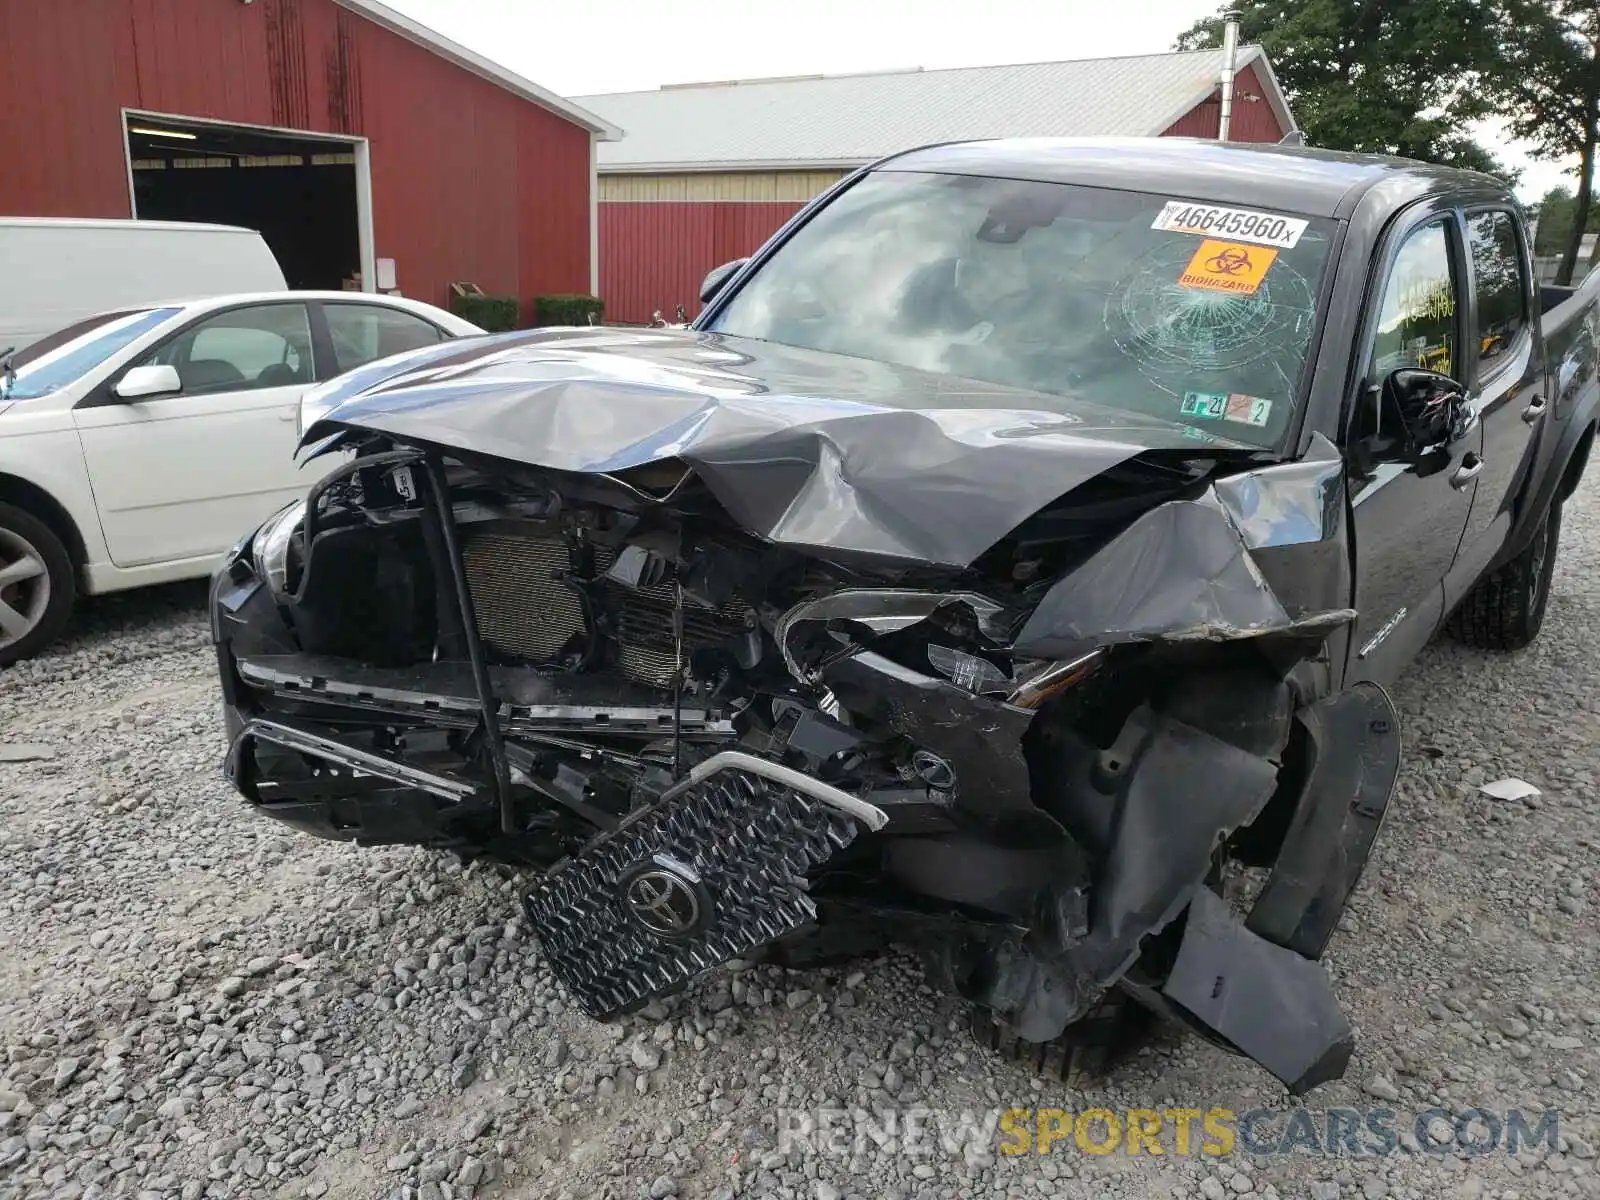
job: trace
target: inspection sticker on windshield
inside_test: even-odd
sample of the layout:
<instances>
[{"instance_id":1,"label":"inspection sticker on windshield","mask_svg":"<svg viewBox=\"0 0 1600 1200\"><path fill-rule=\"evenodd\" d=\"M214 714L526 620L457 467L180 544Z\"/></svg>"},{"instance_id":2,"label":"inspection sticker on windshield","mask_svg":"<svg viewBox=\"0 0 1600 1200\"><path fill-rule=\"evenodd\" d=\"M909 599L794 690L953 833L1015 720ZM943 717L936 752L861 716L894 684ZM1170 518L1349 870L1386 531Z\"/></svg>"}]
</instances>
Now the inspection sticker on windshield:
<instances>
[{"instance_id":1,"label":"inspection sticker on windshield","mask_svg":"<svg viewBox=\"0 0 1600 1200\"><path fill-rule=\"evenodd\" d=\"M1183 397L1180 414L1207 420L1220 419L1226 414L1228 395L1224 393L1217 393L1197 391L1186 391Z\"/></svg>"},{"instance_id":2,"label":"inspection sticker on windshield","mask_svg":"<svg viewBox=\"0 0 1600 1200\"><path fill-rule=\"evenodd\" d=\"M1271 400L1245 394L1198 391L1184 392L1180 411L1182 415L1203 420L1225 420L1260 427L1269 423L1272 406Z\"/></svg>"},{"instance_id":3,"label":"inspection sticker on windshield","mask_svg":"<svg viewBox=\"0 0 1600 1200\"><path fill-rule=\"evenodd\" d=\"M1279 247L1287 249L1295 246L1307 227L1308 221L1271 213L1212 206L1183 201L1168 201L1152 223L1152 229L1191 234L1224 236L1231 239Z\"/></svg>"},{"instance_id":4,"label":"inspection sticker on windshield","mask_svg":"<svg viewBox=\"0 0 1600 1200\"><path fill-rule=\"evenodd\" d=\"M1279 252L1260 246L1205 239L1177 280L1182 286L1246 295L1255 294Z\"/></svg>"}]
</instances>

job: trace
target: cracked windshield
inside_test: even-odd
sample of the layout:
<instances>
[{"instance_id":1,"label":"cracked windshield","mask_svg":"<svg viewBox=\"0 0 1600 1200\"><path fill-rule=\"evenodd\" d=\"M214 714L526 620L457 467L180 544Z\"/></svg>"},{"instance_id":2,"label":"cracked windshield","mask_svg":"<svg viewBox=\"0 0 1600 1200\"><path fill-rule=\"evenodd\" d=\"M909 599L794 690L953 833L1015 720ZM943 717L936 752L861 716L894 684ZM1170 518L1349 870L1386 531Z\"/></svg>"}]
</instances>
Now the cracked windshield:
<instances>
[{"instance_id":1,"label":"cracked windshield","mask_svg":"<svg viewBox=\"0 0 1600 1200\"><path fill-rule=\"evenodd\" d=\"M1276 442L1291 419L1315 322L1318 287L1327 256L1332 223L1190 202L1167 196L1050 183L902 172L875 172L806 223L732 300L713 325L719 331L1058 395L1262 446Z\"/></svg>"}]
</instances>

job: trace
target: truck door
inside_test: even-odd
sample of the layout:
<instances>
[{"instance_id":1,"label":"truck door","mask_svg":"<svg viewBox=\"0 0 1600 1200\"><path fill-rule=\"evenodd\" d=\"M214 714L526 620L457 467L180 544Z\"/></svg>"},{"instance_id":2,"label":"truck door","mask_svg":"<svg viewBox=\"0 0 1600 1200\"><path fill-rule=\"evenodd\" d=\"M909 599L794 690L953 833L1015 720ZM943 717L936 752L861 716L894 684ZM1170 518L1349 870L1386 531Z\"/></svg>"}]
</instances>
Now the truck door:
<instances>
[{"instance_id":1,"label":"truck door","mask_svg":"<svg viewBox=\"0 0 1600 1200\"><path fill-rule=\"evenodd\" d=\"M1447 586L1446 608L1452 608L1506 541L1530 469L1550 399L1542 394L1543 378L1533 330L1533 289L1517 217L1507 208L1483 208L1466 212L1466 258L1470 271L1468 356L1473 359L1469 400L1483 427L1483 469L1478 478L1471 512L1457 562Z\"/></svg>"},{"instance_id":2,"label":"truck door","mask_svg":"<svg viewBox=\"0 0 1600 1200\"><path fill-rule=\"evenodd\" d=\"M1347 683L1367 680L1388 683L1436 631L1443 614L1443 581L1452 564L1468 520L1478 473L1482 470L1480 428L1475 424L1456 442L1446 446L1444 460L1426 473L1403 461L1375 461L1365 475L1351 472L1357 618L1351 634ZM1463 361L1462 254L1459 223L1450 211L1421 214L1396 229L1386 241L1357 361L1347 438L1357 441L1378 430L1380 388L1388 373L1400 367L1422 367L1459 379L1467 364Z\"/></svg>"}]
</instances>

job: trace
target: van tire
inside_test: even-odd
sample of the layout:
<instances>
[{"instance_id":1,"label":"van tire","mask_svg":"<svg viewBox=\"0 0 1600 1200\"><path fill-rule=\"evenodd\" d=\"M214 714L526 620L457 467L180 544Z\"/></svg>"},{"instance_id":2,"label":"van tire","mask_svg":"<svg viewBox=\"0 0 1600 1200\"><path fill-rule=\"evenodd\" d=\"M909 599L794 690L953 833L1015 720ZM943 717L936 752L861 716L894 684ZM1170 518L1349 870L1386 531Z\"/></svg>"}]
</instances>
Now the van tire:
<instances>
[{"instance_id":1,"label":"van tire","mask_svg":"<svg viewBox=\"0 0 1600 1200\"><path fill-rule=\"evenodd\" d=\"M1543 523L1525 548L1515 557L1479 580L1461 603L1447 625L1452 635L1466 644L1485 650L1515 651L1527 647L1540 632L1547 607L1560 534L1562 511L1559 501L1553 503Z\"/></svg>"},{"instance_id":2,"label":"van tire","mask_svg":"<svg viewBox=\"0 0 1600 1200\"><path fill-rule=\"evenodd\" d=\"M5 602L11 612L23 614L29 625L20 637L0 631L0 669L32 656L56 638L67 625L76 597L76 577L70 556L58 533L32 513L11 504L0 502L0 573L30 559L43 567L43 573L8 585L0 585L0 602ZM40 589L48 589L41 598Z\"/></svg>"}]
</instances>

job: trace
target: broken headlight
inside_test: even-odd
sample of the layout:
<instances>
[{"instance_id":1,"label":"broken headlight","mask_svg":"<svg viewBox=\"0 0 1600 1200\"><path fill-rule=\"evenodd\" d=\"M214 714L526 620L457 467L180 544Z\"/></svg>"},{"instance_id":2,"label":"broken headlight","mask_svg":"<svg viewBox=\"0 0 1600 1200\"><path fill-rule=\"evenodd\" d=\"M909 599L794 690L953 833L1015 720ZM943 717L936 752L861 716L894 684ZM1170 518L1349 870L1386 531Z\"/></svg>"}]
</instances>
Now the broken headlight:
<instances>
[{"instance_id":1,"label":"broken headlight","mask_svg":"<svg viewBox=\"0 0 1600 1200\"><path fill-rule=\"evenodd\" d=\"M1009 648L1012 621L1000 603L973 592L938 593L891 589L849 589L796 605L779 619L774 635L792 676L802 684L815 683L828 662L869 650L913 670L944 679L973 694L1034 710L1083 679L1098 667L1104 654L1099 650L1070 661L1020 659Z\"/></svg>"},{"instance_id":2,"label":"broken headlight","mask_svg":"<svg viewBox=\"0 0 1600 1200\"><path fill-rule=\"evenodd\" d=\"M306 501L302 500L287 507L271 518L258 529L251 542L251 554L258 575L266 580L275 598L286 599L289 593L289 575L293 564L294 539L303 524L307 509Z\"/></svg>"}]
</instances>

